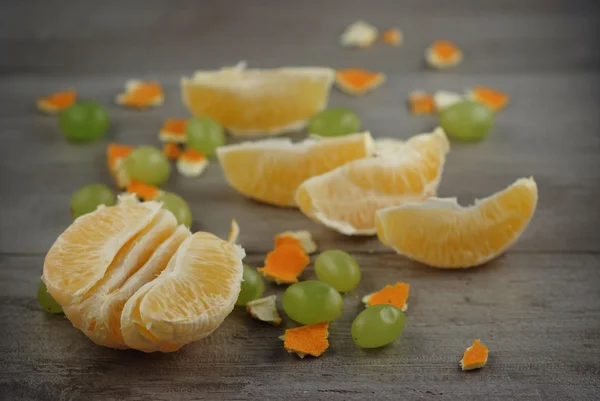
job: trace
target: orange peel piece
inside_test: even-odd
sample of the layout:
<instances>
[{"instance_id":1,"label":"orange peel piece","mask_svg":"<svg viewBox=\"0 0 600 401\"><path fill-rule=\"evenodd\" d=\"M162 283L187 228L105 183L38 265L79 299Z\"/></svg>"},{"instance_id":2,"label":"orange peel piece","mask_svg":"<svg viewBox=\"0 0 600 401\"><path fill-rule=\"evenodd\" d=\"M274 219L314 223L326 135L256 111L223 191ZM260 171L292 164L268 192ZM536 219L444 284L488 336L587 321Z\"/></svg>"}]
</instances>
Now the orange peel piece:
<instances>
[{"instance_id":1,"label":"orange peel piece","mask_svg":"<svg viewBox=\"0 0 600 401\"><path fill-rule=\"evenodd\" d=\"M307 355L311 355L317 357L323 354L329 347L328 338L328 323L317 323L319 324L308 325L286 330L284 335L280 337L284 342L284 348L290 353L295 353L302 358Z\"/></svg>"},{"instance_id":2,"label":"orange peel piece","mask_svg":"<svg viewBox=\"0 0 600 401\"><path fill-rule=\"evenodd\" d=\"M268 253L265 262L265 266L261 268L257 268L257 271L264 276L274 281L278 284L288 284L298 282L298 277L304 270L309 263L310 259L300 245L289 243L280 246Z\"/></svg>"},{"instance_id":3,"label":"orange peel piece","mask_svg":"<svg viewBox=\"0 0 600 401\"><path fill-rule=\"evenodd\" d=\"M234 244L236 244L240 233L240 228L236 220L237 219L232 219L231 224L230 231L228 237L228 242Z\"/></svg>"},{"instance_id":4,"label":"orange peel piece","mask_svg":"<svg viewBox=\"0 0 600 401\"><path fill-rule=\"evenodd\" d=\"M479 339L476 339L471 346L466 349L460 363L462 370L471 370L481 368L486 364L488 357L489 351L487 347L481 343Z\"/></svg>"},{"instance_id":5,"label":"orange peel piece","mask_svg":"<svg viewBox=\"0 0 600 401\"><path fill-rule=\"evenodd\" d=\"M144 184L144 183L132 180L127 187L127 192L135 195L139 198L144 201L149 201L155 199L162 192L155 186Z\"/></svg>"},{"instance_id":6,"label":"orange peel piece","mask_svg":"<svg viewBox=\"0 0 600 401\"><path fill-rule=\"evenodd\" d=\"M366 48L371 46L376 41L378 34L378 30L372 25L360 20L351 24L345 29L340 38L340 43L343 47Z\"/></svg>"},{"instance_id":7,"label":"orange peel piece","mask_svg":"<svg viewBox=\"0 0 600 401\"><path fill-rule=\"evenodd\" d=\"M39 110L48 114L57 114L62 111L66 109L75 103L76 97L76 91L72 89L55 92L48 96L37 99L36 104Z\"/></svg>"},{"instance_id":8,"label":"orange peel piece","mask_svg":"<svg viewBox=\"0 0 600 401\"><path fill-rule=\"evenodd\" d=\"M398 282L393 285L387 285L379 291L363 297L362 302L366 304L366 306L372 306L382 304L387 304L395 306L403 311L407 311L407 301L409 294L409 284L401 282Z\"/></svg>"},{"instance_id":9,"label":"orange peel piece","mask_svg":"<svg viewBox=\"0 0 600 401\"><path fill-rule=\"evenodd\" d=\"M434 100L433 95L420 90L415 90L410 93L408 99L411 113L419 115L420 114L433 114L435 110L434 104Z\"/></svg>"},{"instance_id":10,"label":"orange peel piece","mask_svg":"<svg viewBox=\"0 0 600 401\"><path fill-rule=\"evenodd\" d=\"M115 143L110 143L107 148L107 161L110 173L114 178L118 187L121 188L126 188L129 184L131 180L124 165L125 158L133 151L133 147L128 145L123 145Z\"/></svg>"},{"instance_id":11,"label":"orange peel piece","mask_svg":"<svg viewBox=\"0 0 600 401\"><path fill-rule=\"evenodd\" d=\"M179 173L187 177L196 177L201 175L205 170L208 165L208 160L204 154L198 151L192 149L188 149L182 153L179 157L177 161L177 169Z\"/></svg>"},{"instance_id":12,"label":"orange peel piece","mask_svg":"<svg viewBox=\"0 0 600 401\"><path fill-rule=\"evenodd\" d=\"M336 84L339 89L348 94L353 95L362 95L377 88L379 86L387 79L383 73L378 73L359 68L349 68L336 71Z\"/></svg>"},{"instance_id":13,"label":"orange peel piece","mask_svg":"<svg viewBox=\"0 0 600 401\"><path fill-rule=\"evenodd\" d=\"M472 100L478 101L486 105L496 112L506 107L509 101L509 97L506 93L490 88L476 85L472 90L467 92L467 97Z\"/></svg>"},{"instance_id":14,"label":"orange peel piece","mask_svg":"<svg viewBox=\"0 0 600 401\"><path fill-rule=\"evenodd\" d=\"M274 247L276 248L285 244L293 244L299 246L303 249L306 254L311 254L317 251L317 243L313 240L312 235L309 231L304 230L302 231L287 231L276 235L274 241Z\"/></svg>"},{"instance_id":15,"label":"orange peel piece","mask_svg":"<svg viewBox=\"0 0 600 401\"><path fill-rule=\"evenodd\" d=\"M452 42L445 40L438 40L428 47L425 53L426 63L432 68L441 69L454 67L461 63L463 59L462 51Z\"/></svg>"},{"instance_id":16,"label":"orange peel piece","mask_svg":"<svg viewBox=\"0 0 600 401\"><path fill-rule=\"evenodd\" d=\"M275 326L279 326L281 324L282 320L280 316L276 307L276 296L273 295L265 297L250 301L247 303L246 308L247 312L254 318L261 321L265 322L270 323Z\"/></svg>"},{"instance_id":17,"label":"orange peel piece","mask_svg":"<svg viewBox=\"0 0 600 401\"><path fill-rule=\"evenodd\" d=\"M402 44L403 40L403 35L401 31L397 28L391 28L383 32L382 36L382 40L386 43L392 46L399 46Z\"/></svg>"},{"instance_id":18,"label":"orange peel piece","mask_svg":"<svg viewBox=\"0 0 600 401\"><path fill-rule=\"evenodd\" d=\"M188 119L177 119L171 118L166 121L162 127L159 132L159 139L164 142L169 142L182 144L186 142L186 134L185 130Z\"/></svg>"},{"instance_id":19,"label":"orange peel piece","mask_svg":"<svg viewBox=\"0 0 600 401\"><path fill-rule=\"evenodd\" d=\"M125 92L117 95L116 102L120 105L137 109L145 109L161 105L164 101L164 94L161 85L157 82L130 80L125 83Z\"/></svg>"},{"instance_id":20,"label":"orange peel piece","mask_svg":"<svg viewBox=\"0 0 600 401\"><path fill-rule=\"evenodd\" d=\"M442 90L443 91L436 91L433 95L434 108L436 112L440 112L449 107L455 104L464 100L464 97L459 93L454 92L450 91L446 91Z\"/></svg>"},{"instance_id":21,"label":"orange peel piece","mask_svg":"<svg viewBox=\"0 0 600 401\"><path fill-rule=\"evenodd\" d=\"M177 160L180 156L182 153L181 147L176 143L171 142L164 144L164 145L162 149L164 155L168 158L172 160Z\"/></svg>"}]
</instances>

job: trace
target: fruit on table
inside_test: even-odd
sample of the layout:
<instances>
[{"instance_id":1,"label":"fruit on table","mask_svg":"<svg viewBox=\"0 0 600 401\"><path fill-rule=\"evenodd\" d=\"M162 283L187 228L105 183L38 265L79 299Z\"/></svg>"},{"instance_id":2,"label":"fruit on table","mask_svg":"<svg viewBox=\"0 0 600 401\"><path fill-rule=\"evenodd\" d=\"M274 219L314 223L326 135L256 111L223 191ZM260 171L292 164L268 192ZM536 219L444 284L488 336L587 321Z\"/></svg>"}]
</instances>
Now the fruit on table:
<instances>
[{"instance_id":1,"label":"fruit on table","mask_svg":"<svg viewBox=\"0 0 600 401\"><path fill-rule=\"evenodd\" d=\"M75 218L93 211L97 209L97 207L101 205L110 206L114 205L116 201L116 197L112 190L107 186L103 184L90 184L80 188L72 194L71 203L71 212L73 217Z\"/></svg>"},{"instance_id":2,"label":"fruit on table","mask_svg":"<svg viewBox=\"0 0 600 401\"><path fill-rule=\"evenodd\" d=\"M294 196L297 188L304 181L313 176L327 172L352 160L370 157L373 153L373 141L369 133L365 132L341 137L317 140L309 139L299 143L293 143L288 139L270 139L220 147L217 151L217 155L229 184L239 192L246 196L263 202L280 206L296 206Z\"/></svg>"},{"instance_id":3,"label":"fruit on table","mask_svg":"<svg viewBox=\"0 0 600 401\"><path fill-rule=\"evenodd\" d=\"M481 103L476 101L462 101L442 110L439 114L440 125L446 132L450 138L469 141L474 141L479 140L486 136L493 124L494 116L493 110Z\"/></svg>"},{"instance_id":4,"label":"fruit on table","mask_svg":"<svg viewBox=\"0 0 600 401\"><path fill-rule=\"evenodd\" d=\"M175 217L155 201L138 203L133 196L126 196L115 206L101 208L78 219L60 235L46 256L42 278L52 296L63 308L67 318L97 344L115 348L133 348L147 352L159 351L168 352L177 350L186 344L206 336L216 329L233 308L240 290L243 250L208 233L198 232L193 235L183 226L178 226Z\"/></svg>"},{"instance_id":5,"label":"fruit on table","mask_svg":"<svg viewBox=\"0 0 600 401\"><path fill-rule=\"evenodd\" d=\"M275 135L303 128L309 118L326 106L330 89L334 79L334 71L329 68L318 68L245 69L245 65L241 64L235 67L230 67L215 71L199 71L192 78L183 77L181 83L183 101L193 115L209 117L217 121L234 135L239 136Z\"/></svg>"},{"instance_id":6,"label":"fruit on table","mask_svg":"<svg viewBox=\"0 0 600 401\"><path fill-rule=\"evenodd\" d=\"M538 196L537 186L533 178L526 179L521 178L507 188L481 200L477 200L473 206L461 207L454 198L432 198L425 201L384 209L377 212L377 231L380 241L409 258L437 268L465 268L480 265L500 255L512 245L525 230L536 209Z\"/></svg>"},{"instance_id":7,"label":"fruit on table","mask_svg":"<svg viewBox=\"0 0 600 401\"><path fill-rule=\"evenodd\" d=\"M191 211L187 202L183 198L176 194L168 192L161 192L154 200L162 203L163 208L167 209L174 215L176 219L178 224L182 224L189 228L192 223L192 216Z\"/></svg>"},{"instance_id":8,"label":"fruit on table","mask_svg":"<svg viewBox=\"0 0 600 401\"><path fill-rule=\"evenodd\" d=\"M41 281L38 288L37 295L38 302L43 309L52 314L62 314L63 310L61 306L52 297L48 292L46 286L43 281Z\"/></svg>"},{"instance_id":9,"label":"fruit on table","mask_svg":"<svg viewBox=\"0 0 600 401\"><path fill-rule=\"evenodd\" d=\"M289 286L284 293L282 299L282 303L284 310L289 317L299 323L309 325L324 322L328 322L336 319L342 314L343 301L341 296L336 289L326 283L318 281L303 281Z\"/></svg>"},{"instance_id":10,"label":"fruit on table","mask_svg":"<svg viewBox=\"0 0 600 401\"><path fill-rule=\"evenodd\" d=\"M449 143L443 131L438 128L433 133L417 135L398 147L396 152L385 152L376 157L352 161L327 173L310 178L301 184L296 193L296 200L302 212L312 219L330 228L347 235L372 235L376 234L375 213L379 209L428 198L435 193L442 175L446 154L449 150Z\"/></svg>"},{"instance_id":11,"label":"fruit on table","mask_svg":"<svg viewBox=\"0 0 600 401\"><path fill-rule=\"evenodd\" d=\"M357 287L361 279L361 273L359 265L353 257L344 251L338 250L329 250L320 254L315 261L314 266L317 278L321 281L331 285L339 292L347 292L352 290Z\"/></svg>"},{"instance_id":12,"label":"fruit on table","mask_svg":"<svg viewBox=\"0 0 600 401\"><path fill-rule=\"evenodd\" d=\"M264 290L264 282L262 278L255 269L245 264L244 265L240 292L235 306L246 306L249 301L253 301L263 296Z\"/></svg>"},{"instance_id":13,"label":"fruit on table","mask_svg":"<svg viewBox=\"0 0 600 401\"><path fill-rule=\"evenodd\" d=\"M208 157L214 156L218 147L225 144L225 135L222 126L212 118L202 116L189 119L186 125L186 137L187 147L193 149L202 153Z\"/></svg>"},{"instance_id":14,"label":"fruit on table","mask_svg":"<svg viewBox=\"0 0 600 401\"><path fill-rule=\"evenodd\" d=\"M139 146L132 151L125 159L125 167L130 179L150 185L158 186L164 183L170 177L171 168L167 157L157 148L150 146Z\"/></svg>"},{"instance_id":15,"label":"fruit on table","mask_svg":"<svg viewBox=\"0 0 600 401\"><path fill-rule=\"evenodd\" d=\"M104 136L110 124L109 117L104 108L97 103L93 102L79 102L62 111L59 117L59 125L62 132L69 141L80 142L92 141Z\"/></svg>"},{"instance_id":16,"label":"fruit on table","mask_svg":"<svg viewBox=\"0 0 600 401\"><path fill-rule=\"evenodd\" d=\"M360 128L360 119L354 112L348 109L339 107L332 107L324 110L316 114L310 121L308 128L309 133L327 137L337 136L341 136L353 133L358 132Z\"/></svg>"},{"instance_id":17,"label":"fruit on table","mask_svg":"<svg viewBox=\"0 0 600 401\"><path fill-rule=\"evenodd\" d=\"M402 311L394 306L382 304L369 307L360 313L355 319L352 324L351 331L352 338L357 345L363 348L374 348L381 347L393 342L400 336L404 329L405 323L405 317Z\"/></svg>"}]
</instances>

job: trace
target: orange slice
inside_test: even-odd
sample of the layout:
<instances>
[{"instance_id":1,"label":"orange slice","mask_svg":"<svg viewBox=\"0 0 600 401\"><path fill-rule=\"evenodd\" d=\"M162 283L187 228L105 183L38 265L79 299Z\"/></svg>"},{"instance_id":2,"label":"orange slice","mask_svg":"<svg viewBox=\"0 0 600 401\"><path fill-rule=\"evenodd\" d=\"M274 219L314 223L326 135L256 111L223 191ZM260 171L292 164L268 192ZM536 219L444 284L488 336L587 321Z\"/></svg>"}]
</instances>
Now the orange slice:
<instances>
[{"instance_id":1,"label":"orange slice","mask_svg":"<svg viewBox=\"0 0 600 401\"><path fill-rule=\"evenodd\" d=\"M386 43L392 46L399 46L402 44L403 40L403 35L401 31L399 29L395 28L391 28L387 30L382 34L382 40Z\"/></svg>"},{"instance_id":2,"label":"orange slice","mask_svg":"<svg viewBox=\"0 0 600 401\"><path fill-rule=\"evenodd\" d=\"M319 324L308 325L286 330L284 335L280 337L284 342L284 348L291 353L295 353L302 358L308 354L317 357L323 354L329 346L327 338L329 333L328 330L328 323L317 323Z\"/></svg>"},{"instance_id":3,"label":"orange slice","mask_svg":"<svg viewBox=\"0 0 600 401\"><path fill-rule=\"evenodd\" d=\"M276 248L272 251L268 253L265 262L265 266L261 268L257 268L257 271L266 277L274 281L278 284L288 284L298 282L298 277L304 270L311 260L304 251L301 246L294 244L285 244Z\"/></svg>"},{"instance_id":4,"label":"orange slice","mask_svg":"<svg viewBox=\"0 0 600 401\"><path fill-rule=\"evenodd\" d=\"M274 135L301 129L306 125L308 119L324 108L327 104L329 93L334 77L334 71L328 68L286 68L266 70L254 69L246 70L241 66L234 68L227 68L217 71L198 72L191 78L183 78L181 83L183 102L194 115L208 116L216 120L234 135L241 136Z\"/></svg>"},{"instance_id":5,"label":"orange slice","mask_svg":"<svg viewBox=\"0 0 600 401\"><path fill-rule=\"evenodd\" d=\"M162 192L155 186L145 184L141 182L135 181L132 180L127 187L127 192L131 194L135 194L138 198L144 201L154 200Z\"/></svg>"},{"instance_id":6,"label":"orange slice","mask_svg":"<svg viewBox=\"0 0 600 401\"><path fill-rule=\"evenodd\" d=\"M428 198L435 193L442 175L446 154L449 150L449 143L443 130L439 127L434 133L417 135L406 142L399 152L381 156L353 161L327 173L306 180L298 189L296 199L301 211L312 219L345 235L372 235L376 234L375 213L379 209Z\"/></svg>"},{"instance_id":7,"label":"orange slice","mask_svg":"<svg viewBox=\"0 0 600 401\"><path fill-rule=\"evenodd\" d=\"M230 232L228 236L228 240L226 240L230 243L235 244L237 243L240 232L240 228L236 220L237 219L232 219L231 224Z\"/></svg>"},{"instance_id":8,"label":"orange slice","mask_svg":"<svg viewBox=\"0 0 600 401\"><path fill-rule=\"evenodd\" d=\"M454 67L462 62L463 56L462 51L452 42L445 40L440 40L433 43L426 51L425 55L426 61L431 68L441 69Z\"/></svg>"},{"instance_id":9,"label":"orange slice","mask_svg":"<svg viewBox=\"0 0 600 401\"><path fill-rule=\"evenodd\" d=\"M117 96L116 99L117 104L136 109L144 109L158 106L163 104L164 100L164 96L162 88L158 82L148 82L137 80L128 80L125 85L125 92Z\"/></svg>"},{"instance_id":10,"label":"orange slice","mask_svg":"<svg viewBox=\"0 0 600 401\"><path fill-rule=\"evenodd\" d=\"M265 322L270 323L275 326L279 326L281 324L282 320L280 316L276 307L276 296L272 295L266 297L247 302L246 308L247 312L254 318L261 321Z\"/></svg>"},{"instance_id":11,"label":"orange slice","mask_svg":"<svg viewBox=\"0 0 600 401\"><path fill-rule=\"evenodd\" d=\"M308 231L287 231L276 235L274 243L275 248L287 244L293 244L299 246L303 249L306 254L311 254L317 251L317 245L313 239L311 233Z\"/></svg>"},{"instance_id":12,"label":"orange slice","mask_svg":"<svg viewBox=\"0 0 600 401\"><path fill-rule=\"evenodd\" d=\"M412 91L409 95L409 100L410 110L412 114L433 114L434 110L434 100L432 95L420 90L415 90L417 91Z\"/></svg>"},{"instance_id":13,"label":"orange slice","mask_svg":"<svg viewBox=\"0 0 600 401\"><path fill-rule=\"evenodd\" d=\"M181 144L185 143L187 139L185 130L188 119L168 119L161 128L159 132L159 139L164 142L175 143Z\"/></svg>"},{"instance_id":14,"label":"orange slice","mask_svg":"<svg viewBox=\"0 0 600 401\"><path fill-rule=\"evenodd\" d=\"M76 90L64 90L52 94L46 97L39 98L36 103L39 110L48 114L57 114L62 111L68 108L75 103L76 97Z\"/></svg>"},{"instance_id":15,"label":"orange slice","mask_svg":"<svg viewBox=\"0 0 600 401\"><path fill-rule=\"evenodd\" d=\"M381 290L363 297L362 302L368 306L372 306L382 304L387 304L395 306L403 311L407 311L407 301L409 294L410 285L406 283L399 282L393 285L387 285Z\"/></svg>"},{"instance_id":16,"label":"orange slice","mask_svg":"<svg viewBox=\"0 0 600 401\"><path fill-rule=\"evenodd\" d=\"M182 151L179 145L175 143L165 143L163 147L163 153L168 158L172 160L174 160L178 159L182 152Z\"/></svg>"},{"instance_id":17,"label":"orange slice","mask_svg":"<svg viewBox=\"0 0 600 401\"><path fill-rule=\"evenodd\" d=\"M110 173L114 178L118 187L121 188L126 188L130 182L130 178L124 165L124 160L133 150L132 146L116 144L117 143L109 143L107 150L107 161Z\"/></svg>"},{"instance_id":18,"label":"orange slice","mask_svg":"<svg viewBox=\"0 0 600 401\"><path fill-rule=\"evenodd\" d=\"M500 91L493 89L481 86L475 86L473 89L467 92L467 97L473 100L478 101L486 105L495 111L505 108L508 103L509 99L508 95Z\"/></svg>"},{"instance_id":19,"label":"orange slice","mask_svg":"<svg viewBox=\"0 0 600 401\"><path fill-rule=\"evenodd\" d=\"M228 182L234 189L246 196L264 202L280 206L295 206L294 194L299 185L308 178L327 172L350 161L371 156L373 151L372 139L369 133L360 133L347 136L317 140L310 139L294 144L288 139L272 139L226 146L222 146L217 149L217 155Z\"/></svg>"},{"instance_id":20,"label":"orange slice","mask_svg":"<svg viewBox=\"0 0 600 401\"><path fill-rule=\"evenodd\" d=\"M458 205L455 198L434 198L418 203L413 203L377 211L377 230L380 241L409 258L434 267L445 268L464 268L480 265L498 256L510 247L525 230L536 209L538 196L537 186L533 178L520 179L504 190L484 199L476 201L475 205L465 208Z\"/></svg>"},{"instance_id":21,"label":"orange slice","mask_svg":"<svg viewBox=\"0 0 600 401\"><path fill-rule=\"evenodd\" d=\"M205 170L208 165L208 161L204 154L192 149L188 149L181 154L177 161L177 169L179 173L187 177L196 177L201 175Z\"/></svg>"},{"instance_id":22,"label":"orange slice","mask_svg":"<svg viewBox=\"0 0 600 401\"><path fill-rule=\"evenodd\" d=\"M351 95L361 95L373 90L382 84L385 80L385 75L382 73L377 73L358 68L347 68L349 69L338 70L336 73L336 84L340 90Z\"/></svg>"},{"instance_id":23,"label":"orange slice","mask_svg":"<svg viewBox=\"0 0 600 401\"><path fill-rule=\"evenodd\" d=\"M344 47L366 48L371 46L376 41L378 34L378 30L370 24L359 20L348 26L342 34L340 38L340 44Z\"/></svg>"},{"instance_id":24,"label":"orange slice","mask_svg":"<svg viewBox=\"0 0 600 401\"><path fill-rule=\"evenodd\" d=\"M471 370L481 368L486 364L488 357L489 351L487 347L481 343L479 339L476 339L471 346L466 349L460 363L462 370Z\"/></svg>"}]
</instances>

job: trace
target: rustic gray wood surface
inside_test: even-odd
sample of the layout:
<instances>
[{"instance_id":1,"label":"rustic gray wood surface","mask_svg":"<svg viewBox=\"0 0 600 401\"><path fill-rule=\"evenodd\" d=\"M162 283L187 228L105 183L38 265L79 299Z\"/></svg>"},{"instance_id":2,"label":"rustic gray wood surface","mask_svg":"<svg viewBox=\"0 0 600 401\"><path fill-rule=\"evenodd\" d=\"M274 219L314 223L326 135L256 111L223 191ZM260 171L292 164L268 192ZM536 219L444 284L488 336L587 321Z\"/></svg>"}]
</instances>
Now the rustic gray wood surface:
<instances>
[{"instance_id":1,"label":"rustic gray wood surface","mask_svg":"<svg viewBox=\"0 0 600 401\"><path fill-rule=\"evenodd\" d=\"M600 8L595 0L483 1L245 1L163 2L155 0L122 2L44 1L0 3L0 317L0 400L149 400L234 399L389 400L408 399L441 400L478 399L583 400L600 398L600 134L600 54L597 49ZM440 190L441 196L457 196L465 204L501 189L520 177L533 175L538 183L540 200L536 216L519 242L505 255L483 267L465 271L439 271L402 259L373 239L345 238L314 224L296 211L279 209L246 200L227 186L216 162L199 180L173 175L166 187L184 196L192 206L195 229L226 235L231 217L239 219L249 264L260 265L275 233L292 229L310 229L322 249L339 248L353 252L362 266L364 279L358 289L345 297L344 315L331 326L330 349L320 358L299 359L285 352L278 337L283 330L258 323L237 309L214 335L173 354L152 354L106 349L93 345L63 317L49 316L39 309L35 296L45 252L71 221L68 208L71 192L89 182L112 183L105 167L105 144L110 140L133 144L158 144L157 131L164 118L187 115L179 96L178 78L197 69L211 69L245 60L252 66L324 65L337 68L357 66L384 72L388 78L386 85L366 97L351 98L334 91L329 103L354 108L373 135L403 138L432 129L436 118L409 116L404 103L410 89L460 90L478 83L502 89L511 95L510 108L500 113L490 138L478 144L453 144ZM349 331L352 320L361 309L360 296L400 279L411 284L406 330L401 339L385 348L365 352L353 344ZM106 105L113 121L107 140L78 147L63 141L55 119L35 112L34 98L67 87L77 88L82 99L94 99ZM398 26L405 32L405 44L399 49L380 44L363 51L344 50L336 43L343 28L358 18L383 28ZM111 102L128 78L158 79L166 87L167 103L154 111L136 112L119 108ZM426 71L421 58L426 45L442 37L456 41L465 52L465 64L450 72ZM487 367L467 374L457 367L463 351L477 337L492 350ZM280 293L282 289L269 284L267 293ZM303 277L315 277L311 266Z\"/></svg>"}]
</instances>

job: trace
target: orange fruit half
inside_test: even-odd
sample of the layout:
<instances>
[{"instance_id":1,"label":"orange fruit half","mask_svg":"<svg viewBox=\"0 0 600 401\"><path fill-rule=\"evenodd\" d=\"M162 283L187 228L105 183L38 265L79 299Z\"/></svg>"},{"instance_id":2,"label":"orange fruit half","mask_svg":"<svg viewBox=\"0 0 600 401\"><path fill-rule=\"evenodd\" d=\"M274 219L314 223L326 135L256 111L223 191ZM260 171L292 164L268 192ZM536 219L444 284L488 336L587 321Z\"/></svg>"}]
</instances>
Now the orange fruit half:
<instances>
[{"instance_id":1,"label":"orange fruit half","mask_svg":"<svg viewBox=\"0 0 600 401\"><path fill-rule=\"evenodd\" d=\"M228 182L234 189L246 196L267 203L280 206L295 206L294 194L301 183L310 177L324 173L351 161L371 156L373 152L373 141L369 132L364 132L341 137L322 139L309 139L299 143L293 143L288 139L270 139L233 145L224 146L217 148L217 155Z\"/></svg>"},{"instance_id":2,"label":"orange fruit half","mask_svg":"<svg viewBox=\"0 0 600 401\"><path fill-rule=\"evenodd\" d=\"M309 179L300 185L296 194L296 200L302 212L312 219L345 235L372 235L376 234L375 212L380 209L425 199L435 194L442 175L446 154L449 150L449 143L442 129L438 128L433 133L417 135L398 147L396 152L383 152L380 156L353 161L329 172Z\"/></svg>"},{"instance_id":3,"label":"orange fruit half","mask_svg":"<svg viewBox=\"0 0 600 401\"><path fill-rule=\"evenodd\" d=\"M307 120L326 106L331 86L335 75L332 69L319 67L266 69L244 69L244 65L232 68L226 68L216 71L206 71L198 72L191 78L183 77L181 83L183 102L194 115L208 116L216 120L236 136L275 135L301 129L306 125Z\"/></svg>"},{"instance_id":4,"label":"orange fruit half","mask_svg":"<svg viewBox=\"0 0 600 401\"><path fill-rule=\"evenodd\" d=\"M480 265L498 256L510 247L525 230L536 209L538 196L537 186L533 178L520 179L504 190L484 199L476 201L475 205L465 208L458 205L455 198L434 198L418 203L413 203L377 211L377 232L380 240L394 249L399 253L419 262L438 268L465 268Z\"/></svg>"}]
</instances>

